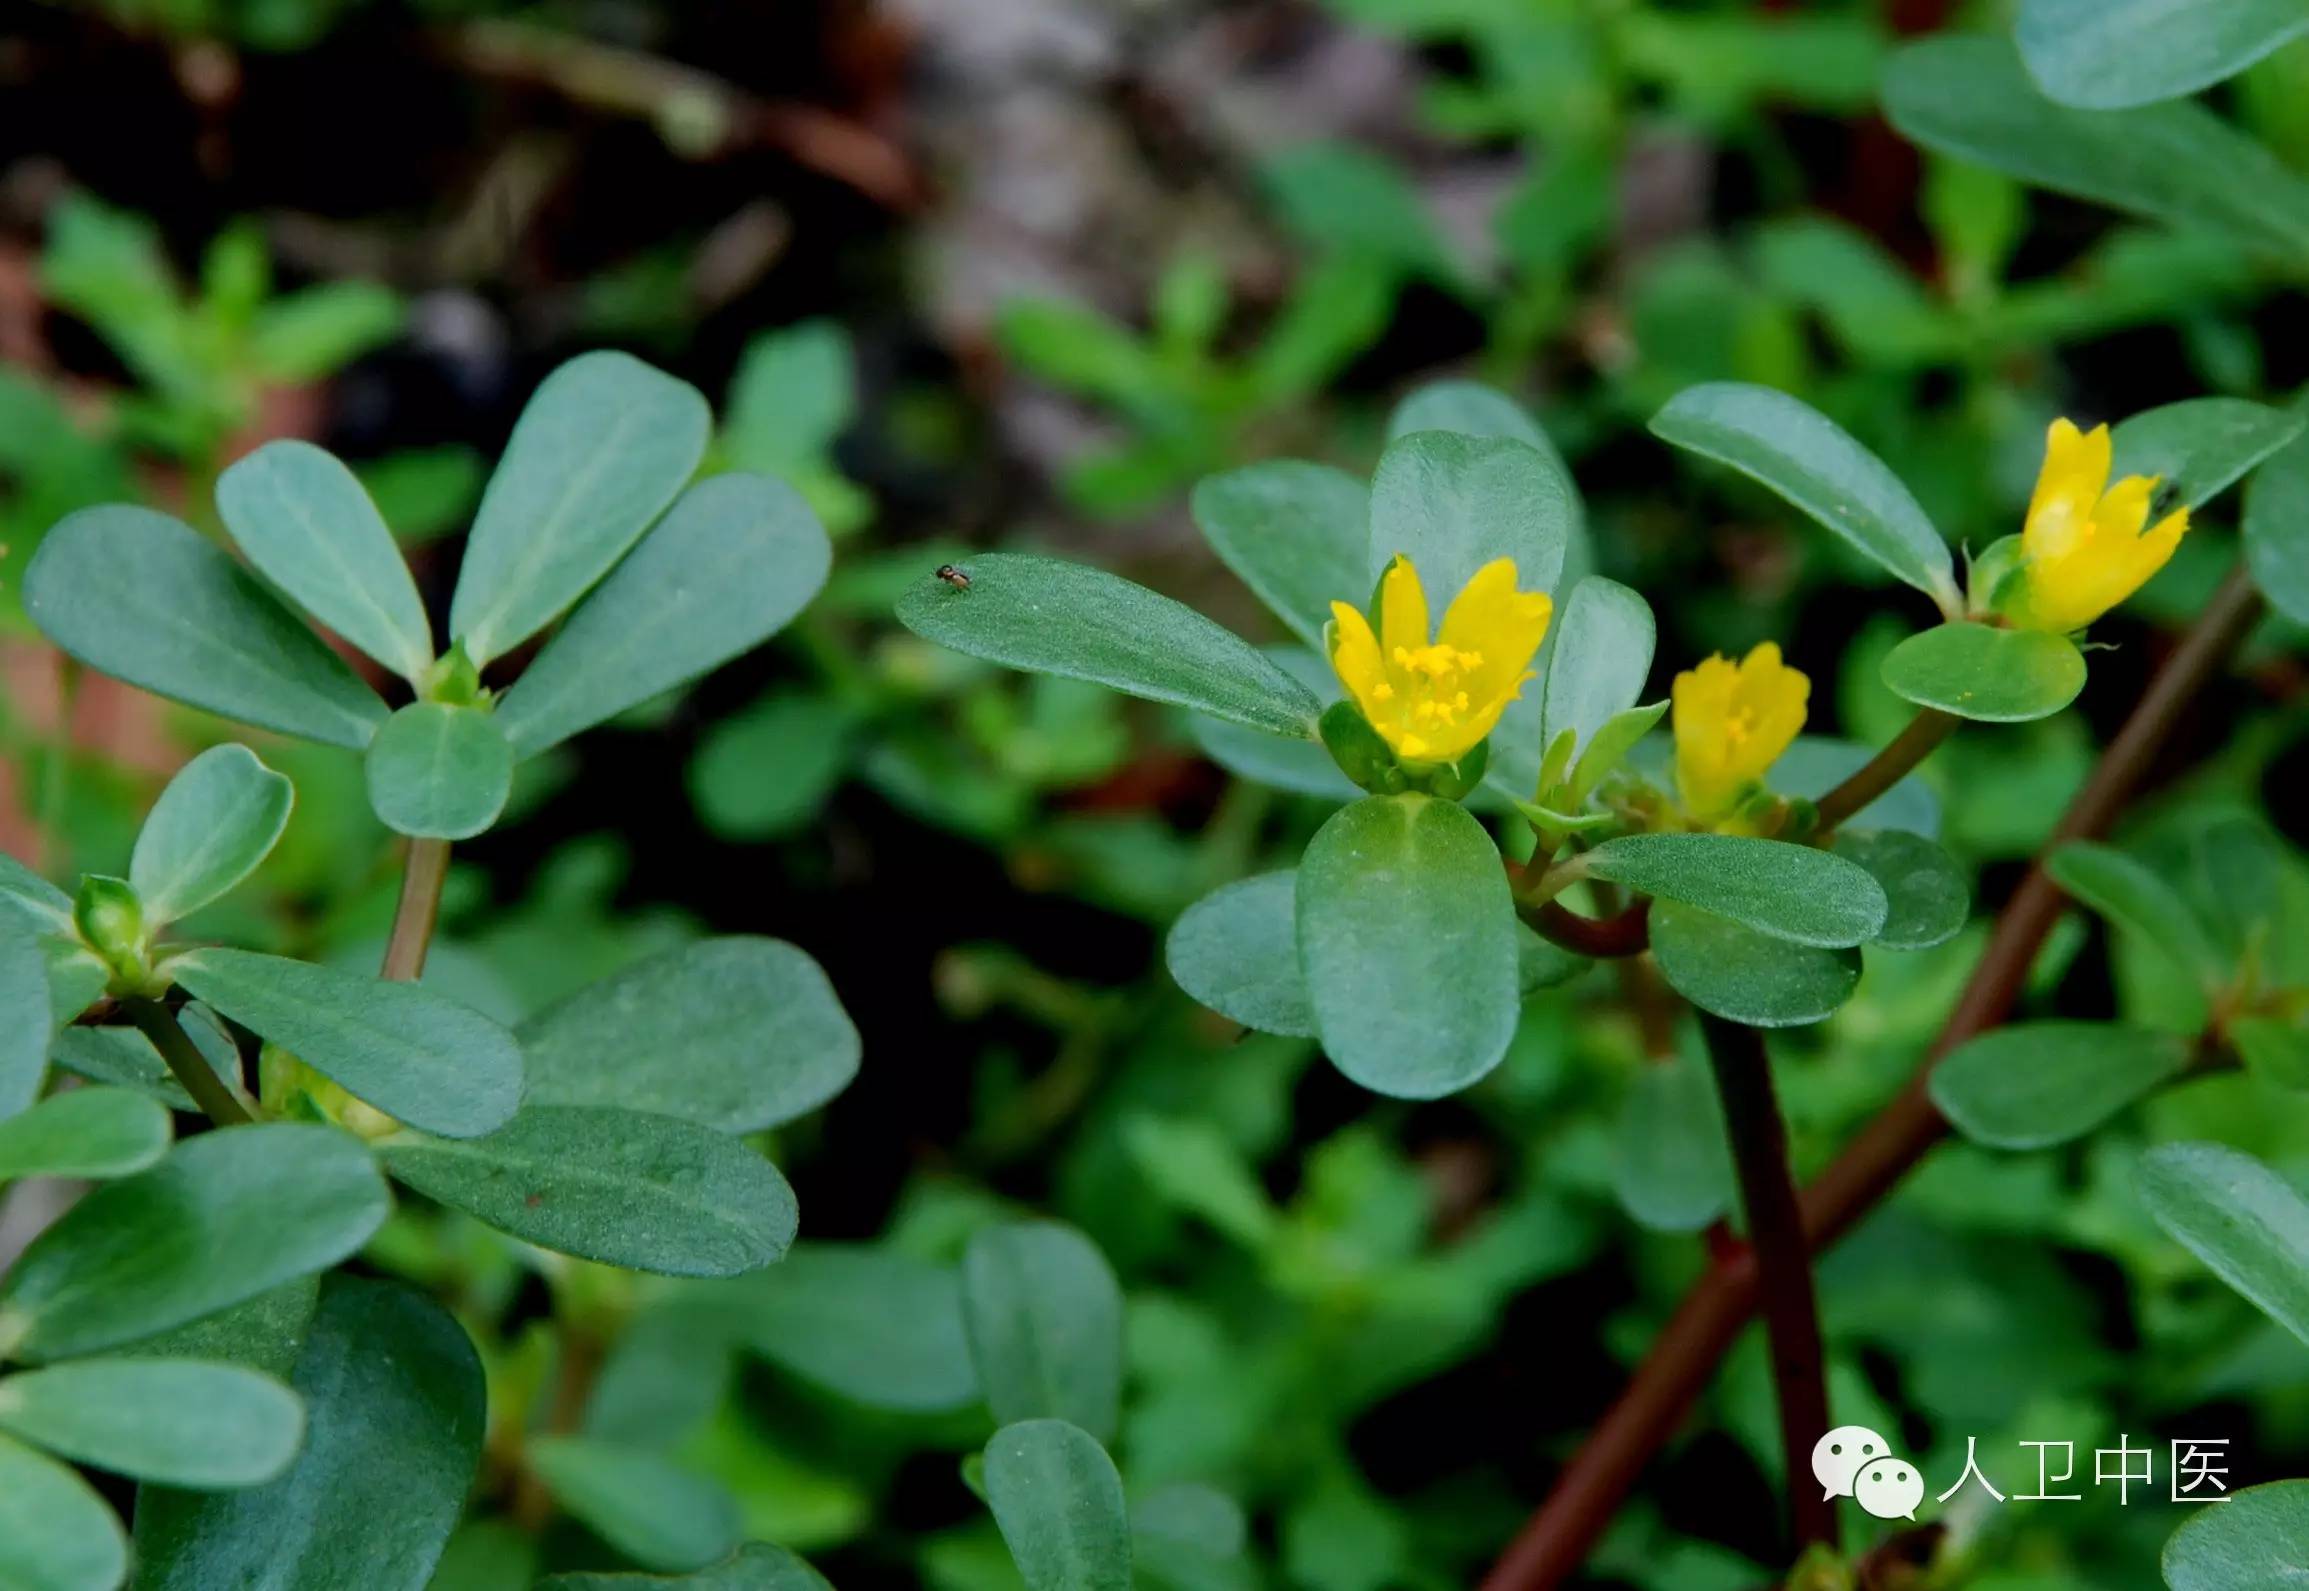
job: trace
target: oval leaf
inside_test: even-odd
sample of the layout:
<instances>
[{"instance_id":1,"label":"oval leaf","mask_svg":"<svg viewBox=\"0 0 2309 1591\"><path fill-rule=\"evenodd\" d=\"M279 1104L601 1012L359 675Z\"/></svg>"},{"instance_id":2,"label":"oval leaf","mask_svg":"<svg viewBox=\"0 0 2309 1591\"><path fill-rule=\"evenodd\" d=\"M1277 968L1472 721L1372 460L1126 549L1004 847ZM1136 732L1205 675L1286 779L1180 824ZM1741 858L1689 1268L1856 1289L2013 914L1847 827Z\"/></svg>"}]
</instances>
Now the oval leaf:
<instances>
[{"instance_id":1,"label":"oval leaf","mask_svg":"<svg viewBox=\"0 0 2309 1591\"><path fill-rule=\"evenodd\" d=\"M416 701L398 710L375 737L364 759L370 806L387 826L409 836L458 840L484 833L501 813L510 791L514 754L505 731L489 711L471 706Z\"/></svg>"},{"instance_id":2,"label":"oval leaf","mask_svg":"<svg viewBox=\"0 0 2309 1591\"><path fill-rule=\"evenodd\" d=\"M2274 1588L2309 1584L2309 1480L2290 1480L2242 1489L2187 1519L2167 1542L2162 1557L2162 1571L2169 1591L2269 1591Z\"/></svg>"},{"instance_id":3,"label":"oval leaf","mask_svg":"<svg viewBox=\"0 0 2309 1591\"><path fill-rule=\"evenodd\" d=\"M781 1264L727 1287L737 1336L755 1353L805 1379L864 1406L911 1412L943 1412L976 1401L978 1388L962 1314L957 1270L877 1247L816 1244L797 1247Z\"/></svg>"},{"instance_id":4,"label":"oval leaf","mask_svg":"<svg viewBox=\"0 0 2309 1591\"><path fill-rule=\"evenodd\" d=\"M519 1030L532 1105L593 1105L678 1117L732 1133L761 1131L806 1115L838 1095L858 1073L860 1038L824 973L806 953L780 940L726 936L657 955L582 990L529 1019Z\"/></svg>"},{"instance_id":5,"label":"oval leaf","mask_svg":"<svg viewBox=\"0 0 2309 1591\"><path fill-rule=\"evenodd\" d=\"M2212 5L2174 5L2171 0L2025 0L2014 35L2027 67L2050 99L2084 109L2116 109L2186 96L2236 74L2309 29L2309 10L2298 0L2224 0Z\"/></svg>"},{"instance_id":6,"label":"oval leaf","mask_svg":"<svg viewBox=\"0 0 2309 1591\"><path fill-rule=\"evenodd\" d=\"M2034 1149L2069 1141L2102 1124L2128 1105L2187 1070L2190 1044L2179 1036L2101 1022L2042 1021L1998 1029L1972 1039L1941 1060L1930 1075L1929 1091L1935 1104L1968 1139L1999 1149Z\"/></svg>"},{"instance_id":7,"label":"oval leaf","mask_svg":"<svg viewBox=\"0 0 2309 1591\"><path fill-rule=\"evenodd\" d=\"M479 1012L415 983L382 981L354 972L240 950L208 947L177 958L166 967L178 984L225 1016L282 1047L378 1109L426 1132L464 1138L490 1132L510 1119L522 1099L522 1058L512 1034Z\"/></svg>"},{"instance_id":8,"label":"oval leaf","mask_svg":"<svg viewBox=\"0 0 2309 1591\"><path fill-rule=\"evenodd\" d=\"M1706 911L1671 900L1656 903L1649 920L1651 950L1665 980L1694 1004L1726 1019L1767 1029L1822 1021L1851 997L1862 967L1856 950L1806 946L1772 937Z\"/></svg>"},{"instance_id":9,"label":"oval leaf","mask_svg":"<svg viewBox=\"0 0 2309 1591\"><path fill-rule=\"evenodd\" d=\"M286 777L268 768L247 747L231 743L209 749L184 766L163 790L138 835L128 876L144 907L148 923L158 925L176 920L222 896L252 872L271 851L287 823L294 801L294 788Z\"/></svg>"},{"instance_id":10,"label":"oval leaf","mask_svg":"<svg viewBox=\"0 0 2309 1591\"><path fill-rule=\"evenodd\" d=\"M225 552L179 521L143 508L110 505L73 514L48 531L25 574L24 601L27 612L53 644L101 672L161 695L247 723L355 750L363 748L387 716L386 706L329 647Z\"/></svg>"},{"instance_id":11,"label":"oval leaf","mask_svg":"<svg viewBox=\"0 0 2309 1591\"><path fill-rule=\"evenodd\" d=\"M984 1456L984 1489L1005 1541L1029 1591L1130 1591L1132 1580L1131 1536L1121 1481L1109 1456L1093 1437L1064 1421L1045 1419L1005 1426L987 1445Z\"/></svg>"},{"instance_id":12,"label":"oval leaf","mask_svg":"<svg viewBox=\"0 0 2309 1591\"><path fill-rule=\"evenodd\" d=\"M2160 505L2168 495L2173 503L2193 510L2203 505L2302 434L2304 422L2300 414L2234 398L2212 397L2182 401L2137 414L2113 428L2112 478L2141 475L2161 481Z\"/></svg>"},{"instance_id":13,"label":"oval leaf","mask_svg":"<svg viewBox=\"0 0 2309 1591\"><path fill-rule=\"evenodd\" d=\"M1300 959L1310 1003L1327 1054L1347 1076L1375 1092L1403 1098L1434 1098L1465 1088L1497 1065L1513 1036L1519 1013L1516 919L1500 855L1479 823L1455 803L1414 796L1368 797L1332 816L1307 847L1297 877L1295 912Z\"/></svg>"},{"instance_id":14,"label":"oval leaf","mask_svg":"<svg viewBox=\"0 0 2309 1591\"><path fill-rule=\"evenodd\" d=\"M1607 579L1592 576L1574 587L1551 633L1555 643L1542 694L1543 713L1538 741L1542 754L1565 729L1575 732L1575 745L1584 746L1604 723L1637 704L1648 678L1656 644L1656 622L1649 604L1636 591Z\"/></svg>"},{"instance_id":15,"label":"oval leaf","mask_svg":"<svg viewBox=\"0 0 2309 1591\"><path fill-rule=\"evenodd\" d=\"M1901 580L1930 596L1945 614L1962 611L1947 544L1908 489L1884 463L1826 416L1785 392L1750 384L1719 381L1685 389L1655 415L1649 429L1669 443L1725 464L1772 490Z\"/></svg>"},{"instance_id":16,"label":"oval leaf","mask_svg":"<svg viewBox=\"0 0 2309 1591\"><path fill-rule=\"evenodd\" d=\"M586 1437L548 1436L533 1439L525 1450L529 1461L561 1506L632 1560L653 1569L676 1572L697 1569L729 1552L739 1534L741 1521L736 1501L723 1486L660 1455Z\"/></svg>"},{"instance_id":17,"label":"oval leaf","mask_svg":"<svg viewBox=\"0 0 2309 1591\"><path fill-rule=\"evenodd\" d=\"M1846 859L1809 846L1724 834L1643 834L1609 840L1585 854L1588 873L1644 894L1682 902L1791 943L1827 948L1854 946L1872 939L1885 925L1888 908L1884 891L1865 869Z\"/></svg>"},{"instance_id":18,"label":"oval leaf","mask_svg":"<svg viewBox=\"0 0 2309 1591\"><path fill-rule=\"evenodd\" d=\"M1317 1029L1300 966L1295 918L1296 872L1287 870L1238 881L1211 893L1181 915L1166 941L1166 960L1173 977L1190 996L1218 1013L1257 1031L1296 1037L1315 1037Z\"/></svg>"},{"instance_id":19,"label":"oval leaf","mask_svg":"<svg viewBox=\"0 0 2309 1591\"><path fill-rule=\"evenodd\" d=\"M125 1578L128 1566L127 1543L110 1506L74 1471L6 1437L0 1435L0 1585L32 1591L113 1591Z\"/></svg>"},{"instance_id":20,"label":"oval leaf","mask_svg":"<svg viewBox=\"0 0 2309 1591\"><path fill-rule=\"evenodd\" d=\"M1701 1230L1731 1207L1733 1173L1721 1111L1709 1069L1682 1054L1644 1064L1637 1073L1623 1103L1614 1143L1613 1184L1623 1206L1641 1224L1659 1231L1688 1232Z\"/></svg>"},{"instance_id":21,"label":"oval leaf","mask_svg":"<svg viewBox=\"0 0 2309 1591\"><path fill-rule=\"evenodd\" d=\"M331 1126L276 1122L209 1133L180 1144L152 1170L97 1188L33 1242L0 1285L0 1351L32 1362L86 1354L143 1338L226 1308L347 1257L363 1245L389 1213L389 1197L372 1157L357 1139ZM234 1234L228 1245L213 1241L219 1231Z\"/></svg>"},{"instance_id":22,"label":"oval leaf","mask_svg":"<svg viewBox=\"0 0 2309 1591\"><path fill-rule=\"evenodd\" d=\"M0 1123L0 1182L33 1175L97 1179L116 1178L142 1170L159 1161L169 1145L173 1125L167 1109L154 1099L124 1088L90 1087L57 1094L28 1111Z\"/></svg>"},{"instance_id":23,"label":"oval leaf","mask_svg":"<svg viewBox=\"0 0 2309 1591\"><path fill-rule=\"evenodd\" d=\"M1576 496L1563 472L1548 456L1522 442L1427 430L1394 441L1382 456L1372 483L1365 578L1360 592L1345 600L1363 601L1395 556L1407 555L1415 565L1437 618L1480 568L1500 556L1514 560L1520 590L1553 592L1561 575L1570 528L1577 516Z\"/></svg>"},{"instance_id":24,"label":"oval leaf","mask_svg":"<svg viewBox=\"0 0 2309 1591\"><path fill-rule=\"evenodd\" d=\"M1943 848L1916 833L1894 829L1863 831L1839 830L1832 844L1835 854L1865 869L1883 890L1888 906L1885 922L1872 941L1891 949L1916 950L1942 944L1961 931L1969 915L1970 891L1962 871Z\"/></svg>"},{"instance_id":25,"label":"oval leaf","mask_svg":"<svg viewBox=\"0 0 2309 1591\"><path fill-rule=\"evenodd\" d=\"M2242 530L2247 565L2257 587L2277 611L2297 624L2309 624L2309 438L2287 446L2252 476L2243 495Z\"/></svg>"},{"instance_id":26,"label":"oval leaf","mask_svg":"<svg viewBox=\"0 0 2309 1591\"><path fill-rule=\"evenodd\" d=\"M661 521L582 603L497 705L499 721L517 751L525 757L699 676L760 644L785 626L823 587L832 557L826 533L799 494L782 482L758 476L728 473L700 483L681 496Z\"/></svg>"},{"instance_id":27,"label":"oval leaf","mask_svg":"<svg viewBox=\"0 0 2309 1591\"><path fill-rule=\"evenodd\" d=\"M46 955L39 940L19 919L0 920L0 1123L27 1109L40 1096L59 1015L54 1009Z\"/></svg>"},{"instance_id":28,"label":"oval leaf","mask_svg":"<svg viewBox=\"0 0 2309 1591\"><path fill-rule=\"evenodd\" d=\"M914 633L953 650L1023 670L1083 679L1150 700L1181 705L1271 733L1311 739L1322 703L1248 644L1190 608L1116 575L1089 566L1026 554L984 554L967 564L967 590L927 576L901 596L896 615Z\"/></svg>"},{"instance_id":29,"label":"oval leaf","mask_svg":"<svg viewBox=\"0 0 2309 1591\"><path fill-rule=\"evenodd\" d=\"M396 543L365 488L344 464L322 448L297 439L268 442L224 471L217 484L217 508L238 547L268 580L364 654L410 681L420 680L433 662L432 633L418 592Z\"/></svg>"},{"instance_id":30,"label":"oval leaf","mask_svg":"<svg viewBox=\"0 0 2309 1591\"><path fill-rule=\"evenodd\" d=\"M1535 419L1513 397L1481 383L1467 380L1444 380L1424 384L1400 401L1390 414L1385 438L1390 443L1418 431L1450 432L1472 437L1514 440L1541 451L1561 464L1552 443Z\"/></svg>"},{"instance_id":31,"label":"oval leaf","mask_svg":"<svg viewBox=\"0 0 2309 1591\"><path fill-rule=\"evenodd\" d=\"M583 595L626 552L686 484L703 456L710 432L710 411L697 390L623 353L603 351L574 357L547 377L525 407L479 506L452 602L450 631L478 667L521 644Z\"/></svg>"},{"instance_id":32,"label":"oval leaf","mask_svg":"<svg viewBox=\"0 0 2309 1591\"><path fill-rule=\"evenodd\" d=\"M2072 897L2189 969L2208 990L2226 983L2232 972L2232 958L2222 950L2199 915L2176 888L2142 862L2105 844L2079 841L2062 846L2048 861L2047 872Z\"/></svg>"},{"instance_id":33,"label":"oval leaf","mask_svg":"<svg viewBox=\"0 0 2309 1591\"><path fill-rule=\"evenodd\" d=\"M140 1591L205 1591L228 1585L243 1591L422 1591L463 1509L477 1469L487 1416L482 1366L462 1328L437 1303L403 1286L338 1275L328 1278L291 1378L306 1407L307 1439L293 1465L274 1481L253 1489L212 1494L145 1488L135 1512Z\"/></svg>"},{"instance_id":34,"label":"oval leaf","mask_svg":"<svg viewBox=\"0 0 2309 1591\"><path fill-rule=\"evenodd\" d=\"M1321 650L1332 600L1359 603L1369 592L1366 564L1370 494L1364 483L1330 466L1291 460L1264 462L1202 479L1193 490L1189 503L1196 524L1218 557L1308 645Z\"/></svg>"},{"instance_id":35,"label":"oval leaf","mask_svg":"<svg viewBox=\"0 0 2309 1591\"><path fill-rule=\"evenodd\" d=\"M784 1255L798 1225L795 1198L777 1168L737 1138L675 1118L597 1107L535 1106L488 1137L451 1141L405 1135L383 1141L379 1150L395 1178L530 1243L604 1263L672 1275L729 1276L770 1264Z\"/></svg>"},{"instance_id":36,"label":"oval leaf","mask_svg":"<svg viewBox=\"0 0 2309 1591\"><path fill-rule=\"evenodd\" d=\"M77 1361L0 1379L0 1428L78 1462L163 1484L209 1490L257 1485L278 1475L293 1458L303 1434L303 1410L299 1399L275 1378L239 1366L182 1359L95 1358Z\"/></svg>"},{"instance_id":37,"label":"oval leaf","mask_svg":"<svg viewBox=\"0 0 2309 1591\"><path fill-rule=\"evenodd\" d=\"M1045 1418L1069 1421L1097 1440L1109 1440L1118 1426L1123 1363L1123 1298L1117 1279L1101 1252L1077 1230L1054 1221L1010 1223L981 1231L969 1245L962 1267L964 1318L979 1379L989 1409L999 1424Z\"/></svg>"},{"instance_id":38,"label":"oval leaf","mask_svg":"<svg viewBox=\"0 0 2309 1591\"><path fill-rule=\"evenodd\" d=\"M2067 637L2040 631L2004 629L1971 622L1941 625L1906 638L1887 654L1880 670L1883 683L1903 699L1980 722L2022 722L2046 717L2066 707L2082 691L2087 671L2082 654Z\"/></svg>"},{"instance_id":39,"label":"oval leaf","mask_svg":"<svg viewBox=\"0 0 2309 1591\"><path fill-rule=\"evenodd\" d=\"M2143 1156L2137 1177L2140 1194L2154 1220L2231 1287L2305 1342L2309 1342L2309 1204L2295 1188L2259 1161L2228 1147L2207 1142L2160 1145Z\"/></svg>"},{"instance_id":40,"label":"oval leaf","mask_svg":"<svg viewBox=\"0 0 2309 1591\"><path fill-rule=\"evenodd\" d=\"M2036 184L2188 229L2201 227L2260 251L2291 260L2309 250L2309 186L2266 148L2197 104L2179 101L2121 111L2079 110L2056 104L2037 89L2008 40L1952 35L1911 44L1893 55L1882 87L1885 112L1899 132L1926 147Z\"/></svg>"}]
</instances>

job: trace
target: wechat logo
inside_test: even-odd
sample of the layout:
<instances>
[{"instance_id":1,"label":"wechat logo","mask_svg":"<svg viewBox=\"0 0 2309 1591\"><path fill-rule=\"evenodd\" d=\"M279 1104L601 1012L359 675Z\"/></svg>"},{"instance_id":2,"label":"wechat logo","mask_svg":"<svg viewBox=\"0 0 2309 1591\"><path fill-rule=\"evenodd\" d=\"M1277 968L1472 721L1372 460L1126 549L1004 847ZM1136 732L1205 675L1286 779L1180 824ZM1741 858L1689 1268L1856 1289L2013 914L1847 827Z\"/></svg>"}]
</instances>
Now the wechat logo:
<instances>
[{"instance_id":1,"label":"wechat logo","mask_svg":"<svg viewBox=\"0 0 2309 1591\"><path fill-rule=\"evenodd\" d=\"M1813 1475L1824 1487L1824 1498L1851 1496L1869 1513L1881 1519L1904 1518L1913 1521L1924 1490L1920 1473L1913 1464L1895 1455L1882 1435L1864 1426L1843 1426L1830 1430L1816 1443L1812 1456Z\"/></svg>"}]
</instances>

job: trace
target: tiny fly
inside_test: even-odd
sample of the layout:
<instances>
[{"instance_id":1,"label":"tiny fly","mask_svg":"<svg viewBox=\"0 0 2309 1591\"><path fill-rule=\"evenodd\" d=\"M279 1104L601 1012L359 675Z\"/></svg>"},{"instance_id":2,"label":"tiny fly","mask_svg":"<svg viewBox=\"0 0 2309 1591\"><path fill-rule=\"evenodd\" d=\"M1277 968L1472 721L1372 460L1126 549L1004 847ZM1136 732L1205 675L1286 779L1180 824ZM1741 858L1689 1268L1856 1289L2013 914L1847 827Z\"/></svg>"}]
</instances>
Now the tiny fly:
<instances>
[{"instance_id":1,"label":"tiny fly","mask_svg":"<svg viewBox=\"0 0 2309 1591\"><path fill-rule=\"evenodd\" d=\"M970 589L971 581L967 572L953 564L943 564L935 570L935 578L959 590Z\"/></svg>"}]
</instances>

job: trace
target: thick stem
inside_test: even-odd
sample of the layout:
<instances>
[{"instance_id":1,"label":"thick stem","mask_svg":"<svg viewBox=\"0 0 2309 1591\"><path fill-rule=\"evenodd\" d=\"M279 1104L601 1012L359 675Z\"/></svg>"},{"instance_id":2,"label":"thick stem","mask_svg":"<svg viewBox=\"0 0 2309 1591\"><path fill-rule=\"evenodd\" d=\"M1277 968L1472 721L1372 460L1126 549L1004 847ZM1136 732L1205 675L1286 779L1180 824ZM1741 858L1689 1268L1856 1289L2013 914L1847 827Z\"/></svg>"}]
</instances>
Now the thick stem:
<instances>
[{"instance_id":1,"label":"thick stem","mask_svg":"<svg viewBox=\"0 0 2309 1591\"><path fill-rule=\"evenodd\" d=\"M1792 1560L1813 1544L1837 1544L1835 1501L1809 1484L1812 1448L1830 1427L1817 1303L1810 1254L1788 1159L1786 1137L1763 1037L1757 1030L1702 1012L1700 1020L1724 1113L1760 1286L1778 1406L1793 1539Z\"/></svg>"},{"instance_id":2,"label":"thick stem","mask_svg":"<svg viewBox=\"0 0 2309 1591\"><path fill-rule=\"evenodd\" d=\"M1957 716L1932 708L1922 708L1908 725L1865 765L1817 801L1819 828L1824 831L1833 829L1875 801L1922 762L1962 722Z\"/></svg>"},{"instance_id":3,"label":"thick stem","mask_svg":"<svg viewBox=\"0 0 2309 1591\"><path fill-rule=\"evenodd\" d=\"M1482 1591L1545 1591L1571 1578L1654 1453L1668 1441L1758 1303L1759 1279L1753 1250L1743 1246L1718 1259L1678 1307L1617 1401L1560 1476L1555 1489L1482 1583ZM2062 911L2062 898L2041 867L2033 867L2008 903L1970 980L1920 1071L1801 1197L1806 1234L1815 1250L1834 1241L1879 1201L1947 1130L1926 1089L1931 1066L1951 1049L2002 1021L2015 1003L2038 950ZM2065 814L2049 846L2103 832L2138 785L2192 702L2243 639L2261 612L2260 599L2242 570L2234 571L2155 678Z\"/></svg>"},{"instance_id":4,"label":"thick stem","mask_svg":"<svg viewBox=\"0 0 2309 1591\"><path fill-rule=\"evenodd\" d=\"M386 980L413 981L421 976L436 922L450 855L450 841L423 838L410 840L400 895L380 974Z\"/></svg>"},{"instance_id":5,"label":"thick stem","mask_svg":"<svg viewBox=\"0 0 2309 1591\"><path fill-rule=\"evenodd\" d=\"M1646 898L1610 917L1598 919L1577 914L1553 899L1521 909L1524 920L1545 938L1562 947L1593 958L1610 959L1638 955L1647 948L1650 900Z\"/></svg>"},{"instance_id":6,"label":"thick stem","mask_svg":"<svg viewBox=\"0 0 2309 1591\"><path fill-rule=\"evenodd\" d=\"M182 1086L215 1126L246 1124L253 1118L229 1084L216 1073L182 1028L167 1006L149 997L132 997L119 1000L119 1008L152 1044Z\"/></svg>"}]
</instances>

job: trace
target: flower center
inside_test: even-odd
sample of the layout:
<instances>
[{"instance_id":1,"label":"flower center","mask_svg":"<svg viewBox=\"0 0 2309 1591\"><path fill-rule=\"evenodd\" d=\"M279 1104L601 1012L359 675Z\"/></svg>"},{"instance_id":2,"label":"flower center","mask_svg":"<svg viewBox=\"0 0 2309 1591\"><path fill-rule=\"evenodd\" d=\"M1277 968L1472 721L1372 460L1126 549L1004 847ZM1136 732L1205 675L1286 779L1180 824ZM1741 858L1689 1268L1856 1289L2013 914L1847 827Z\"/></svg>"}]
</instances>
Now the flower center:
<instances>
[{"instance_id":1,"label":"flower center","mask_svg":"<svg viewBox=\"0 0 2309 1591\"><path fill-rule=\"evenodd\" d=\"M1728 714L1724 724L1724 738L1734 748L1742 746L1754 732L1758 716L1756 709L1751 705L1742 705Z\"/></svg>"}]
</instances>

